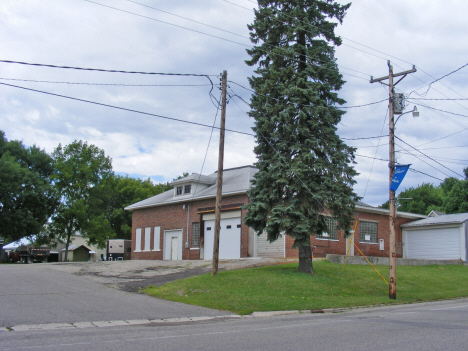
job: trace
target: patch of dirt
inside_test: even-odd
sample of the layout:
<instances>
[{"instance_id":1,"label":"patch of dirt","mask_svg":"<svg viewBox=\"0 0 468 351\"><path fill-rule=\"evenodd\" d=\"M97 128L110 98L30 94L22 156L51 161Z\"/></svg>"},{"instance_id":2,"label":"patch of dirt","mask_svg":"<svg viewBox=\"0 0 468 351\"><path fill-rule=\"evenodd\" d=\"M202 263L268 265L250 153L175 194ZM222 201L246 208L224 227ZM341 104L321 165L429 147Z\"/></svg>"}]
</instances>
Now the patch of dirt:
<instances>
[{"instance_id":1,"label":"patch of dirt","mask_svg":"<svg viewBox=\"0 0 468 351\"><path fill-rule=\"evenodd\" d=\"M50 268L81 276L108 286L130 292L138 293L142 289L150 285L159 286L172 281L192 276L196 276L211 272L211 261L198 260L188 261L168 261L146 260L131 260L127 261L116 261L68 263L55 263L45 264ZM298 261L293 259L273 259L263 258L257 259L247 258L249 259L227 260L221 260L218 267L219 271L256 267L288 263Z\"/></svg>"}]
</instances>

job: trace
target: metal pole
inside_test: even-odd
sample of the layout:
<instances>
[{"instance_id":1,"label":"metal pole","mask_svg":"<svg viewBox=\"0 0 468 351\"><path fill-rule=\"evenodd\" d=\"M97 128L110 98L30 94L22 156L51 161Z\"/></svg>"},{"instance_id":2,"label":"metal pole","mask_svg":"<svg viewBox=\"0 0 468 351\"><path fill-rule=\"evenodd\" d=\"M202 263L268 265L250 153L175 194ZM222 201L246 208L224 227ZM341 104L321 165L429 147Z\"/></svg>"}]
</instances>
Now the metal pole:
<instances>
[{"instance_id":1,"label":"metal pole","mask_svg":"<svg viewBox=\"0 0 468 351\"><path fill-rule=\"evenodd\" d=\"M213 245L212 272L212 277L218 274L219 243L220 231L221 208L222 196L223 167L224 151L225 126L226 102L227 71L223 71L222 80L222 101L221 120L220 131L219 152L218 165L217 188L216 202L215 213L215 227Z\"/></svg>"},{"instance_id":2,"label":"metal pole","mask_svg":"<svg viewBox=\"0 0 468 351\"><path fill-rule=\"evenodd\" d=\"M389 214L389 227L390 231L389 240L389 299L396 299L396 246L395 223L396 210L395 203L395 191L389 189L389 205L390 209ZM389 69L389 146L389 187L390 187L395 167L394 137L394 123L393 100L393 68L389 61L388 63Z\"/></svg>"}]
</instances>

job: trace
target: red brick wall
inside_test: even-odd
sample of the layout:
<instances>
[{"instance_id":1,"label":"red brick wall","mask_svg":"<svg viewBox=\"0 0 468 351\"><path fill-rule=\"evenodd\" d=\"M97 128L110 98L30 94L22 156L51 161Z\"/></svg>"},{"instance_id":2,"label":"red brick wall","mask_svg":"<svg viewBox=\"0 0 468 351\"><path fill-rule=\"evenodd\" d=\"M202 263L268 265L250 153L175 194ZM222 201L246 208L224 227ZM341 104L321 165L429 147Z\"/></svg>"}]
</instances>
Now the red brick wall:
<instances>
[{"instance_id":1,"label":"red brick wall","mask_svg":"<svg viewBox=\"0 0 468 351\"><path fill-rule=\"evenodd\" d=\"M192 244L192 223L200 222L200 248L203 244L203 224L201 220L201 215L196 212L200 208L215 206L215 198L204 200L190 202L189 210L183 208L183 203L179 203L170 205L158 206L148 208L133 210L132 219L132 259L163 260L164 238L164 230L182 230L182 255L184 260L189 259L200 259L200 249L185 249L185 243L187 240L187 211L189 211L189 235L188 239L190 248ZM136 232L137 227L142 229L141 245L142 251L144 248L144 234L146 226L151 228L151 233L150 248L153 249L154 245L154 226L160 226L160 251L135 252ZM241 257L248 257L248 227L242 223L241 230ZM248 197L245 195L224 196L222 200L222 206L232 204L241 203L245 205L248 201ZM242 209L242 219L247 211Z\"/></svg>"},{"instance_id":2,"label":"red brick wall","mask_svg":"<svg viewBox=\"0 0 468 351\"><path fill-rule=\"evenodd\" d=\"M389 257L389 215L370 213L359 211L355 211L355 218L358 222L353 238L354 242L364 255L369 256ZM346 255L346 242L342 231L338 231L338 240L315 239L315 236L311 236L311 246L314 250L314 257L324 257L328 254L337 254ZM360 228L359 221L364 221L367 220L377 222L377 243L360 243ZM400 225L409 222L414 221L414 219L401 218L396 217L396 239L397 257L402 257L402 233ZM292 249L294 241L291 237L286 236L286 257L298 258L298 249ZM379 247L379 240L384 238L384 249L382 252ZM361 255L355 246L354 251L354 256Z\"/></svg>"}]
</instances>

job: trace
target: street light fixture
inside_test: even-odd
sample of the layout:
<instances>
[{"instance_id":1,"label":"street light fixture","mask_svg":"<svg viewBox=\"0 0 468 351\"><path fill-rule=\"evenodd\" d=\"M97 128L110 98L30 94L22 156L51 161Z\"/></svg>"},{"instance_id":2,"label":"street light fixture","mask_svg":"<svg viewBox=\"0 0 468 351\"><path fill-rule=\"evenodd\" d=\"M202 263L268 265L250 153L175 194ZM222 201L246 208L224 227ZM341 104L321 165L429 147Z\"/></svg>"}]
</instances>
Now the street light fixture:
<instances>
[{"instance_id":1,"label":"street light fixture","mask_svg":"<svg viewBox=\"0 0 468 351\"><path fill-rule=\"evenodd\" d=\"M413 107L415 108L411 111L406 112L399 115L394 124L396 124L398 122L399 118L405 114L410 113L412 113L414 119L415 118L419 117L419 111L418 111L416 106Z\"/></svg>"}]
</instances>

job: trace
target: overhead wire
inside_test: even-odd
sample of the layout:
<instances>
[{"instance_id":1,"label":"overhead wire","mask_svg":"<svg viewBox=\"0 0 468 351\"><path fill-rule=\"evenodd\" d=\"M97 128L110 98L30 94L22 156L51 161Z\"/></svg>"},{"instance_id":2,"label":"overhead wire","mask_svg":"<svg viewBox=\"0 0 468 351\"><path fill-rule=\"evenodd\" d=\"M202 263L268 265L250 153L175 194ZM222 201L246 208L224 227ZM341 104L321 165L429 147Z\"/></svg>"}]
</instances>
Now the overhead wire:
<instances>
[{"instance_id":1,"label":"overhead wire","mask_svg":"<svg viewBox=\"0 0 468 351\"><path fill-rule=\"evenodd\" d=\"M455 174L456 174L462 178L464 178L464 176L460 174L445 166L439 162L433 159L416 148L412 146L397 136L394 137L406 145L425 156L429 159L441 166Z\"/></svg>"},{"instance_id":2,"label":"overhead wire","mask_svg":"<svg viewBox=\"0 0 468 351\"><path fill-rule=\"evenodd\" d=\"M422 174L435 179L443 182L444 180L433 176L423 172L417 170L413 168L409 168L410 171Z\"/></svg>"},{"instance_id":3,"label":"overhead wire","mask_svg":"<svg viewBox=\"0 0 468 351\"><path fill-rule=\"evenodd\" d=\"M197 122L184 120L177 118L165 116L147 112L126 108L108 104L73 97L34 89L4 83L0 82L0 85L8 86L21 89L35 92L58 97L64 98L76 101L83 102L124 111L140 114L152 116L163 119L175 121L203 127L214 128L210 125ZM254 134L235 130L225 128L225 131L244 135L255 136ZM218 127L213 127L216 129L221 129Z\"/></svg>"},{"instance_id":4,"label":"overhead wire","mask_svg":"<svg viewBox=\"0 0 468 351\"><path fill-rule=\"evenodd\" d=\"M369 184L373 169L379 146L380 146L380 139L379 137L377 147L375 151L374 159L372 163L368 178L364 192L363 199L364 199L367 192L367 189ZM384 120L381 130L381 135L383 132L389 109L387 107L387 109Z\"/></svg>"},{"instance_id":5,"label":"overhead wire","mask_svg":"<svg viewBox=\"0 0 468 351\"><path fill-rule=\"evenodd\" d=\"M117 70L111 69L91 68L87 68L72 66L64 66L48 64L34 63L25 62L9 60L0 60L1 63L8 63L24 65L30 66L45 67L52 68L67 69L85 71L93 71L111 73L133 74L150 75L175 76L189 76L202 77L219 76L217 75L204 74L184 73L171 73L155 72L135 71ZM89 1L85 0L83 1Z\"/></svg>"},{"instance_id":6,"label":"overhead wire","mask_svg":"<svg viewBox=\"0 0 468 351\"><path fill-rule=\"evenodd\" d=\"M102 86L115 86L138 87L189 87L206 86L210 86L213 84L134 84L112 83L98 83L80 82L58 81L39 80L10 78L0 77L0 80L14 81L31 82L43 83L60 84L79 85Z\"/></svg>"},{"instance_id":7,"label":"overhead wire","mask_svg":"<svg viewBox=\"0 0 468 351\"><path fill-rule=\"evenodd\" d=\"M216 112L211 130L210 135L205 153L198 179L196 183L195 189L192 196L192 200L194 199L200 180L201 176L203 173L204 166L206 161L211 141L217 118L218 113L220 109L220 104L218 104L217 109L216 107ZM218 101L219 102L221 101L221 95Z\"/></svg>"},{"instance_id":8,"label":"overhead wire","mask_svg":"<svg viewBox=\"0 0 468 351\"><path fill-rule=\"evenodd\" d=\"M256 93L257 95L267 97L276 101L280 101L279 99L263 94L258 93L251 89L247 88L240 84L233 81L228 80L228 83L232 83L248 91ZM388 99L384 99L382 100L362 105L352 106L334 106L339 109L344 107L344 109L355 108L364 107L380 103L386 101L388 101ZM243 98L236 94L236 96L240 98L245 104L250 105L248 102L246 102Z\"/></svg>"},{"instance_id":9,"label":"overhead wire","mask_svg":"<svg viewBox=\"0 0 468 351\"><path fill-rule=\"evenodd\" d=\"M169 22L156 19L152 17L141 15L130 11L124 10L111 6L106 5L90 0L82 0L84 1L105 7L118 11L152 20L162 23L174 26L176 27L212 37L229 42L243 46L249 48L252 46L245 44L239 42L221 37L200 31L196 30L186 27L174 24ZM367 73L363 73L356 70L338 65L341 68L356 72L364 75L369 76ZM285 57L294 61L300 62L299 61L283 55L273 52L270 54L281 57ZM368 80L365 78L359 77L349 73L342 72L340 73L364 80ZM336 68L322 67L320 67L324 69L338 71ZM301 54L298 56L303 56L311 58L315 58L310 56ZM284 48L267 44L267 45L278 48L283 49ZM317 61L324 63L328 63L318 60ZM214 27L218 30L220 28ZM243 36L246 38L251 38ZM307 64L310 66L310 63ZM211 27L213 26L207 25Z\"/></svg>"}]
</instances>

